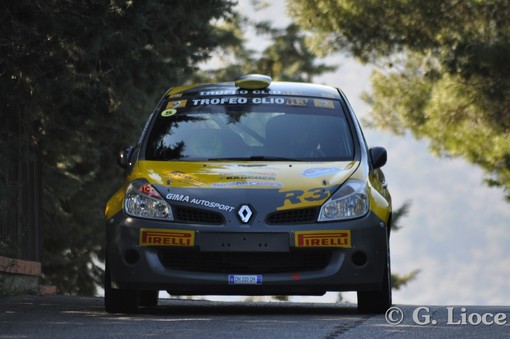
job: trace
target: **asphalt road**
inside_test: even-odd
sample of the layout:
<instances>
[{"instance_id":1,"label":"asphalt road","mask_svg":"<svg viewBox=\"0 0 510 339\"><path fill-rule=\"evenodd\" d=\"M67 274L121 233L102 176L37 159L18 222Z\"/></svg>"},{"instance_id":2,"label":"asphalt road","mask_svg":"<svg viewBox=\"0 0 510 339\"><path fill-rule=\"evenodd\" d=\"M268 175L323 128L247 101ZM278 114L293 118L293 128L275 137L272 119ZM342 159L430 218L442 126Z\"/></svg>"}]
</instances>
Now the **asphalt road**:
<instances>
[{"instance_id":1,"label":"asphalt road","mask_svg":"<svg viewBox=\"0 0 510 339\"><path fill-rule=\"evenodd\" d=\"M454 337L471 338L510 338L510 307L474 306L430 306L396 305L384 315L362 315L357 313L355 305L345 304L321 304L278 302L222 302L162 299L159 308L142 310L139 314L108 314L103 311L103 298L59 296L17 296L13 297L0 297L0 338L135 338L145 337L184 338L375 338L387 337L400 338L450 338Z\"/></svg>"}]
</instances>

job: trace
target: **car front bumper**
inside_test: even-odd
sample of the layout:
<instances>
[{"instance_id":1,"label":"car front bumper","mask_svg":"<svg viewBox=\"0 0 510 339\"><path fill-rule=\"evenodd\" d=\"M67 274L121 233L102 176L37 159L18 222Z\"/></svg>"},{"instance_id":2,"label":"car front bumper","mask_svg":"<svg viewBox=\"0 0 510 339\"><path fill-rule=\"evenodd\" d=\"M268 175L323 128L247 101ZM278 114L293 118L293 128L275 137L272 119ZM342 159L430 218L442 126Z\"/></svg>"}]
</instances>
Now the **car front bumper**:
<instances>
[{"instance_id":1,"label":"car front bumper","mask_svg":"<svg viewBox=\"0 0 510 339\"><path fill-rule=\"evenodd\" d=\"M373 212L362 218L348 221L295 225L264 226L230 228L214 226L186 225L160 221L132 218L121 212L107 222L107 262L109 266L113 288L143 290L167 290L170 294L201 295L207 294L238 295L321 295L328 291L349 291L374 290L381 288L388 250L387 227ZM335 243L316 242L300 248L296 234L319 230L325 232L350 231L350 241L347 247L330 247ZM150 244L150 232L160 230L175 230L178 234L192 235L192 241L168 237L168 243Z\"/></svg>"}]
</instances>

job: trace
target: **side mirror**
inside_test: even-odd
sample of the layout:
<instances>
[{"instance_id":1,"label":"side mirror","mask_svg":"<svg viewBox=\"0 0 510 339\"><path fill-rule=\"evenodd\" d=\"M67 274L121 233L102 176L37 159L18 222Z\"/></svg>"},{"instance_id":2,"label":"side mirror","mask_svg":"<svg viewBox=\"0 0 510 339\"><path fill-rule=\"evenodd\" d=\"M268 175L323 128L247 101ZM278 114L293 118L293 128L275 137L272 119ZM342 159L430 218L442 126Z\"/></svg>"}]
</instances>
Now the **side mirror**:
<instances>
[{"instance_id":1,"label":"side mirror","mask_svg":"<svg viewBox=\"0 0 510 339\"><path fill-rule=\"evenodd\" d=\"M117 162L119 166L125 169L129 166L132 153L133 153L134 147L132 146L128 146L128 147L120 149L117 156Z\"/></svg>"},{"instance_id":2,"label":"side mirror","mask_svg":"<svg viewBox=\"0 0 510 339\"><path fill-rule=\"evenodd\" d=\"M381 147L374 147L369 150L373 167L375 169L383 167L386 164L387 160L387 152L385 148Z\"/></svg>"}]
</instances>

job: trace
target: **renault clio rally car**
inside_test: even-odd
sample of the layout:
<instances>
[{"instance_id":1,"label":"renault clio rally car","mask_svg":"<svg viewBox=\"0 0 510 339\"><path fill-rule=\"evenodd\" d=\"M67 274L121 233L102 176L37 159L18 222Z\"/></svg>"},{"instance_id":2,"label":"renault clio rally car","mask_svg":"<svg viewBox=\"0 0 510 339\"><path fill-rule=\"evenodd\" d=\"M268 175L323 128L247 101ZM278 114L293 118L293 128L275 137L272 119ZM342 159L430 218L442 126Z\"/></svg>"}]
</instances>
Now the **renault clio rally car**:
<instances>
[{"instance_id":1,"label":"renault clio rally car","mask_svg":"<svg viewBox=\"0 0 510 339\"><path fill-rule=\"evenodd\" d=\"M391 284L389 246L391 223L391 200L381 168L387 161L386 149L380 147L368 148L357 120L344 94L336 88L304 83L272 82L270 76L246 75L232 82L175 87L167 91L150 116L137 144L120 152L118 162L127 171L124 183L108 201L106 207L107 250L105 276L105 309L109 312L134 312L139 307L157 306L159 290L176 295L321 295L328 291L357 291L359 310L363 312L384 312L391 304Z\"/></svg>"}]
</instances>

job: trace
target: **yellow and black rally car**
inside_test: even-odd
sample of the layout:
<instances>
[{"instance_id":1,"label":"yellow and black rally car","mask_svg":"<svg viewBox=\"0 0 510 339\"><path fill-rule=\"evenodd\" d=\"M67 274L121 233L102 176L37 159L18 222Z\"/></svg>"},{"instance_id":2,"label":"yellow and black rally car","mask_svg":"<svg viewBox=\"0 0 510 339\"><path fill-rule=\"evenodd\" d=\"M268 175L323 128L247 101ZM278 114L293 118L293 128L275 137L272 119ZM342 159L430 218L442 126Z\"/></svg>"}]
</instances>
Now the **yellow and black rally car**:
<instances>
[{"instance_id":1,"label":"yellow and black rally car","mask_svg":"<svg viewBox=\"0 0 510 339\"><path fill-rule=\"evenodd\" d=\"M107 240L105 279L105 307L107 312L134 312L139 307L157 306L159 290L166 290L173 295L320 295L328 291L357 291L359 310L363 312L384 312L391 304L391 284L389 247L391 200L381 168L387 161L386 149L380 147L368 148L358 122L344 94L336 88L304 83L272 82L270 77L262 75L245 75L232 82L205 84L170 88L149 118L137 144L120 152L118 162L127 171L124 183L107 203L105 212Z\"/></svg>"}]
</instances>

